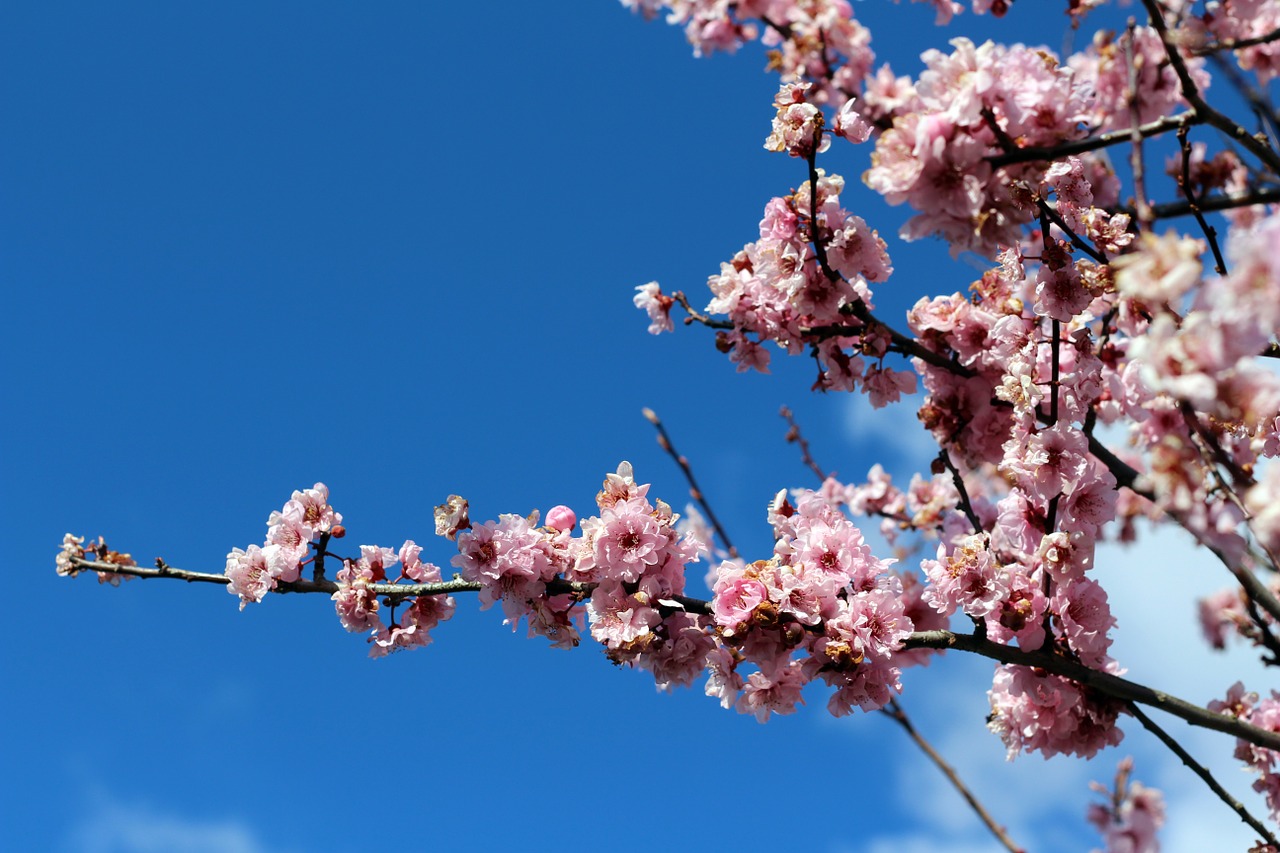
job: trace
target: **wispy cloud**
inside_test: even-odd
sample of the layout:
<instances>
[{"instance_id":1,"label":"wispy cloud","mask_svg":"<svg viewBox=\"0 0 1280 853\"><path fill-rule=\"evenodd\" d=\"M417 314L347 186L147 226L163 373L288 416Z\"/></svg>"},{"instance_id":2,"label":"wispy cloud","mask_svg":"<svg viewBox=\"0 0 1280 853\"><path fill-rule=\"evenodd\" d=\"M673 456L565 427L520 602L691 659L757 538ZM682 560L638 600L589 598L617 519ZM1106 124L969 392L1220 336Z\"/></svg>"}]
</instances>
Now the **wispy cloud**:
<instances>
[{"instance_id":1,"label":"wispy cloud","mask_svg":"<svg viewBox=\"0 0 1280 853\"><path fill-rule=\"evenodd\" d=\"M281 853L260 839L252 826L235 817L221 818L197 817L171 810L160 809L145 803L122 800L100 792L90 797L91 807L70 829L65 849L78 853L169 853L174 850L189 853Z\"/></svg>"},{"instance_id":2,"label":"wispy cloud","mask_svg":"<svg viewBox=\"0 0 1280 853\"><path fill-rule=\"evenodd\" d=\"M875 450L869 454L898 480L918 471L927 473L929 462L938 454L937 444L915 415L922 398L917 395L881 409L875 409L863 393L845 394L844 427L850 441L857 447L874 446ZM850 481L859 479L865 471L841 471L842 480ZM905 489L905 480L899 485Z\"/></svg>"}]
</instances>

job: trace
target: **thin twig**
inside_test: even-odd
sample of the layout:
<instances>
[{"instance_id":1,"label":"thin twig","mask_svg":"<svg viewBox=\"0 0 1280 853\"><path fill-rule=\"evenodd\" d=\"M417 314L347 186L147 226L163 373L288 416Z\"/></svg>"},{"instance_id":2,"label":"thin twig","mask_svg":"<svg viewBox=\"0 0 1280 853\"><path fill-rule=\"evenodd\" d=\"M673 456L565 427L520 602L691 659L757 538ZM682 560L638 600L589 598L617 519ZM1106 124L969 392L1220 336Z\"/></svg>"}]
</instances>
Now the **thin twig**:
<instances>
[{"instance_id":1,"label":"thin twig","mask_svg":"<svg viewBox=\"0 0 1280 853\"><path fill-rule=\"evenodd\" d=\"M658 444L679 466L689 485L690 496L700 506L723 543L731 557L738 558L739 554L698 484L687 458L677 452L664 425L653 410L646 407L642 411L645 418L654 426L658 433Z\"/></svg>"},{"instance_id":2,"label":"thin twig","mask_svg":"<svg viewBox=\"0 0 1280 853\"><path fill-rule=\"evenodd\" d=\"M802 461L808 468L814 472L820 482L826 482L827 476L813 458L810 452L808 442L804 437L797 422L794 418L792 411L784 405L780 410L780 416L786 420L789 426L786 436L786 441L790 443L797 443L801 451Z\"/></svg>"},{"instance_id":3,"label":"thin twig","mask_svg":"<svg viewBox=\"0 0 1280 853\"><path fill-rule=\"evenodd\" d=\"M1267 33L1257 36L1240 39L1227 39L1213 42L1190 50L1191 54L1195 56L1204 56L1220 51L1233 51L1264 44L1280 40L1280 28L1276 28Z\"/></svg>"},{"instance_id":4,"label":"thin twig","mask_svg":"<svg viewBox=\"0 0 1280 853\"><path fill-rule=\"evenodd\" d=\"M970 522L976 534L980 534L984 532L980 521L973 507L964 482L962 475L952 461L946 448L942 447L937 458L941 461L945 468L951 473L953 481L958 493L960 506L963 512Z\"/></svg>"},{"instance_id":5,"label":"thin twig","mask_svg":"<svg viewBox=\"0 0 1280 853\"><path fill-rule=\"evenodd\" d=\"M996 823L990 814L961 779L954 769L916 729L896 699L891 699L887 708L882 708L881 712L898 723L924 753L932 761L969 805L1000 843L1012 853L1025 853L1024 849L1013 842L1005 828Z\"/></svg>"},{"instance_id":6,"label":"thin twig","mask_svg":"<svg viewBox=\"0 0 1280 853\"><path fill-rule=\"evenodd\" d=\"M1221 786L1206 768L1194 759L1181 745L1143 712L1133 702L1129 702L1127 707L1129 712L1150 732L1175 754L1179 757L1184 764L1201 778L1214 794L1232 809L1239 817L1265 840L1275 848L1280 848L1280 842L1265 825L1246 810L1243 805Z\"/></svg>"},{"instance_id":7,"label":"thin twig","mask_svg":"<svg viewBox=\"0 0 1280 853\"><path fill-rule=\"evenodd\" d=\"M1227 276L1227 267L1218 243L1216 229L1209 224L1204 216L1194 192L1190 175L1192 151L1189 141L1187 128L1178 130L1177 138L1182 149L1181 168L1177 181L1190 209L1207 240L1215 261L1215 272L1221 276Z\"/></svg>"},{"instance_id":8,"label":"thin twig","mask_svg":"<svg viewBox=\"0 0 1280 853\"><path fill-rule=\"evenodd\" d=\"M1128 66L1128 88L1126 93L1130 115L1130 137L1131 145L1130 164L1134 189L1134 202L1137 213L1136 218L1143 228L1149 229L1154 220L1149 199L1146 194L1143 149L1143 137L1139 127L1138 72L1135 50L1136 21L1131 17L1128 21L1125 43L1125 53Z\"/></svg>"}]
</instances>

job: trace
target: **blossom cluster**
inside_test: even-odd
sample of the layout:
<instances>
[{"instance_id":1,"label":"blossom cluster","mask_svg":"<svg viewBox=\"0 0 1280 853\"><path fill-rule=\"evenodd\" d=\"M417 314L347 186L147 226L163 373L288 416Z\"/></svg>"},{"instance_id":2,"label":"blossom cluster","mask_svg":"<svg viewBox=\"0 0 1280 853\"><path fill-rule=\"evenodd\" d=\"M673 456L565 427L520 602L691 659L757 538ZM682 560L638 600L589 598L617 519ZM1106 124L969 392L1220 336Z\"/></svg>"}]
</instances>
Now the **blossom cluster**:
<instances>
[{"instance_id":1,"label":"blossom cluster","mask_svg":"<svg viewBox=\"0 0 1280 853\"><path fill-rule=\"evenodd\" d=\"M402 580L417 584L441 583L440 568L420 560L421 547L409 539L397 550L377 545L360 545L360 558L343 560L336 577L337 589L331 595L339 621L348 632L370 632L371 656L378 657L399 650L426 646L431 642L430 631L453 615L456 605L453 598L441 595L421 595L395 603L403 605L401 612L389 625L383 622L376 584L392 585ZM239 596L241 610L250 602L261 602L269 591L299 581L304 563L337 556L328 551L331 539L342 539L346 534L341 515L330 506L327 486L318 482L313 488L295 491L280 510L271 512L267 522L268 532L264 544L234 549L227 555L225 572L228 592ZM394 579L387 573L398 564L401 568ZM309 549L315 548L314 557L308 558Z\"/></svg>"},{"instance_id":2,"label":"blossom cluster","mask_svg":"<svg viewBox=\"0 0 1280 853\"><path fill-rule=\"evenodd\" d=\"M88 560L107 563L118 566L136 566L135 562L130 554L117 552L107 547L104 538L99 536L96 542L91 540L86 546L84 536L77 537L68 532L64 535L63 542L55 561L56 573L61 576L74 577L83 569L77 566L74 560ZM122 580L131 580L131 576L109 571L96 571L98 582L119 586Z\"/></svg>"},{"instance_id":3,"label":"blossom cluster","mask_svg":"<svg viewBox=\"0 0 1280 853\"><path fill-rule=\"evenodd\" d=\"M299 580L302 561L306 557L311 543L323 535L332 535L336 526L340 539L342 517L328 505L328 488L318 482L312 489L294 491L290 500L279 511L273 511L267 521L268 532L263 546L251 545L246 549L235 548L227 555L225 573L229 580L227 587L229 593L239 596L241 610L248 603L262 601L265 595L279 584Z\"/></svg>"}]
</instances>

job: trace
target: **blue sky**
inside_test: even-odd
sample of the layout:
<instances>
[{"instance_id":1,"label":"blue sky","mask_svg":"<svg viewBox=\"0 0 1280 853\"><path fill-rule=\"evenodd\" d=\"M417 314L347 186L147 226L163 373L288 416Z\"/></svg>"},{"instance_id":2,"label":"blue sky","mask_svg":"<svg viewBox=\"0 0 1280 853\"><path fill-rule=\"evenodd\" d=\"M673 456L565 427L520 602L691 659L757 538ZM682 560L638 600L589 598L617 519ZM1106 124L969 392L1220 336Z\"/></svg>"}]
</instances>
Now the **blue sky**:
<instances>
[{"instance_id":1,"label":"blue sky","mask_svg":"<svg viewBox=\"0 0 1280 853\"><path fill-rule=\"evenodd\" d=\"M928 465L909 409L871 428L858 402L810 394L811 363L775 356L773 376L737 375L704 330L653 338L630 300L635 286L653 279L703 298L705 278L753 236L764 203L805 179L799 163L763 150L775 87L758 50L695 61L679 30L634 18L615 3L500 3L480 16L466 4L217 3L11 4L0 12L0 274L7 296L0 487L16 599L6 626L0 831L21 849L238 853L359 850L387 846L651 849L990 850L984 832L886 719L831 720L818 693L802 713L761 726L692 691L658 696L646 675L613 668L592 644L566 653L511 633L467 597L427 650L369 662L363 637L344 633L323 597L280 597L238 613L234 599L215 588L135 581L117 590L54 577L52 560L64 531L106 536L114 547L190 569L220 571L228 550L261 541L266 517L296 489L324 480L356 543L424 543L424 557L446 565L450 549L432 536L431 507L460 492L481 518L567 503L586 513L604 474L626 458L656 495L682 508L686 486L639 411L649 405L661 414L744 553L768 551L763 505L781 486L812 485L776 411L793 407L823 465L855 480L887 452L900 474ZM1027 757L1002 776L1003 747L982 727L989 665L950 657L911 680L904 702L945 741L1022 842L1038 850L1078 850L1093 841L1082 820L1089 779L1110 779L1119 750L1094 767ZM860 3L880 58L914 75L919 52L962 32L1061 43L1066 19L995 22L966 15L950 30L934 29L928 8ZM897 276L877 291L883 315L896 318L923 293L963 288L974 275L938 245L890 241ZM889 237L903 219L858 184L866 153L844 147L824 164L850 179L845 201Z\"/></svg>"}]
</instances>

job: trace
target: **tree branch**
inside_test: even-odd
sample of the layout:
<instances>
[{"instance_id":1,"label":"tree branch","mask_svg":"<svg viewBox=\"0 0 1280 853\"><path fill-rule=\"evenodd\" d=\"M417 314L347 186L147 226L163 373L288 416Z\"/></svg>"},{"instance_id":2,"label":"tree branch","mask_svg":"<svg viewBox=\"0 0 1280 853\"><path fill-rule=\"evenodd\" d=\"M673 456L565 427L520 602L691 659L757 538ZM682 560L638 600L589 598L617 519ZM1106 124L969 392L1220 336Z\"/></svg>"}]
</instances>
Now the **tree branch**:
<instances>
[{"instance_id":1,"label":"tree branch","mask_svg":"<svg viewBox=\"0 0 1280 853\"><path fill-rule=\"evenodd\" d=\"M913 633L904 642L904 648L954 649L974 653L1003 663L1039 668L1094 689L1101 693L1123 701L1136 702L1161 709L1196 726L1226 733L1263 747L1280 750L1280 733L1262 729L1227 715L1217 714L1171 695L1086 666L1068 658L1039 651L1029 652L979 637L939 630Z\"/></svg>"},{"instance_id":2,"label":"tree branch","mask_svg":"<svg viewBox=\"0 0 1280 853\"><path fill-rule=\"evenodd\" d=\"M1166 693L1088 667L1065 656L1038 651L1032 652L994 642L983 637L937 630L912 633L904 640L903 648L965 651L1005 663L1039 668L1082 684L1121 701L1137 702L1161 709L1194 725L1226 733L1256 745L1280 751L1280 733L1260 728L1226 715L1217 714ZM164 578L226 585L230 581L223 575L194 572L169 567L153 568L121 565L69 556L68 561L75 571L86 570L147 578ZM376 595L396 598L478 591L481 585L456 579L446 582L419 584L370 584L367 588ZM332 594L340 588L336 582L299 580L287 583L277 582L276 592ZM547 583L547 592L552 595L570 593L586 596L594 590L596 584L554 580ZM672 596L668 599L687 612L710 616L711 602L687 596Z\"/></svg>"}]
</instances>

